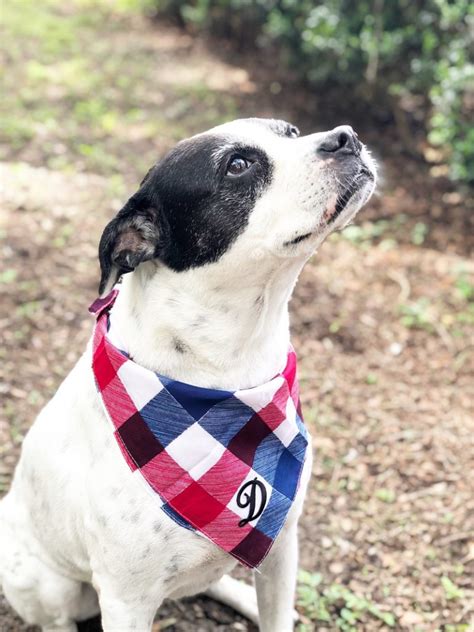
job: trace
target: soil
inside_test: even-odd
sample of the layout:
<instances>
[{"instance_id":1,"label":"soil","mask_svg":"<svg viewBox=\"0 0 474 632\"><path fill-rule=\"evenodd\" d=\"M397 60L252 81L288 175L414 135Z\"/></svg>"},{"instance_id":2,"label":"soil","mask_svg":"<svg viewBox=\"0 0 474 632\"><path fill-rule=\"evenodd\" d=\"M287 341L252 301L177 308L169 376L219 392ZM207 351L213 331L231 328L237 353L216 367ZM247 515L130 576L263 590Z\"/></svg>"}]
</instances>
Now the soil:
<instances>
[{"instance_id":1,"label":"soil","mask_svg":"<svg viewBox=\"0 0 474 632\"><path fill-rule=\"evenodd\" d=\"M446 180L443 168L406 155L396 129L353 119L348 102L344 120L355 124L381 161L384 181L378 194L349 229L329 239L305 267L291 304L293 342L298 352L303 408L314 439L315 459L312 483L300 529L301 569L322 575L322 588L341 584L394 617L393 630L462 632L474 624L474 377L474 266L471 258L474 230L465 195ZM247 56L236 57L229 49L137 15L112 13L113 20L96 20L76 28L85 49L73 54L87 62L119 56L134 79L134 84L114 84L121 68L112 68L103 89L108 95L108 107L124 117L124 126L92 120L74 110L74 124L65 118L73 98L51 81L41 88L38 100L48 103L59 123L40 125L32 112L34 134L18 142L15 130L5 136L1 147L0 281L2 346L0 350L0 493L8 489L23 438L38 411L48 401L85 346L93 324L86 308L95 296L98 282L97 243L104 225L125 200L153 160L179 138L223 120L246 114L289 118L307 130L317 127L312 121L336 124L334 111L312 93L272 74ZM164 603L154 630L189 632L256 629L232 611L204 598ZM26 100L30 79L22 74L25 67L33 68L35 51L27 46L3 51L10 63L6 84L19 82L18 117L39 105ZM353 628L340 627L341 604L332 604L330 624L301 607L302 630L377 630L390 628L378 618L365 613ZM32 632L18 620L0 596L0 632ZM80 627L91 632L101 629L97 621ZM139 106L141 113L127 116L127 112ZM129 103L131 90L138 104Z\"/></svg>"}]
</instances>

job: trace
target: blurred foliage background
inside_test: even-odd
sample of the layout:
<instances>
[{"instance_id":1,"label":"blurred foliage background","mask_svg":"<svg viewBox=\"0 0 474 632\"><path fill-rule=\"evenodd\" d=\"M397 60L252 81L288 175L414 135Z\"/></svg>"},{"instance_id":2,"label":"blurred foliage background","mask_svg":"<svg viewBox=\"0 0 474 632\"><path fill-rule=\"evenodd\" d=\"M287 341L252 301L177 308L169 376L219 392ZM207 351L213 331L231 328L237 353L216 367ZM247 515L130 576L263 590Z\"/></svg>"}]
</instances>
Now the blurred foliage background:
<instances>
[{"instance_id":1,"label":"blurred foliage background","mask_svg":"<svg viewBox=\"0 0 474 632\"><path fill-rule=\"evenodd\" d=\"M378 104L373 113L383 112L398 119L401 129L406 131L407 123L399 119L407 114L418 119L434 145L440 147L449 164L452 180L468 183L474 183L474 67L471 62L474 51L474 4L468 0L364 0L355 3L351 0L196 0L192 2L180 0L154 0L159 11L197 29L232 38L239 47L274 48L281 62L313 87L326 90L351 90L354 99L367 104L369 114L371 105Z\"/></svg>"}]
</instances>

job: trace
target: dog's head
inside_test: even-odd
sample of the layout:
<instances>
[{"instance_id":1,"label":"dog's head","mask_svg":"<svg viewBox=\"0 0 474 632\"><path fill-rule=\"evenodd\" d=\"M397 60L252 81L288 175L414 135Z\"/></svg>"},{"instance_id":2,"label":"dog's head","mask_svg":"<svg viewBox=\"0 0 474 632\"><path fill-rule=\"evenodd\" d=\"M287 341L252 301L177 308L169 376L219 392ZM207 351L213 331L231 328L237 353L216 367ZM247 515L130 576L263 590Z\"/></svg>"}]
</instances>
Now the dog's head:
<instances>
[{"instance_id":1,"label":"dog's head","mask_svg":"<svg viewBox=\"0 0 474 632\"><path fill-rule=\"evenodd\" d=\"M102 236L99 249L101 272L100 293L106 295L121 274L134 270L141 262L153 260L178 272L223 261L239 275L245 262L253 261L266 268L278 265L282 259L306 259L331 231L346 224L369 198L375 186L375 164L350 126L338 127L331 131L301 137L296 127L283 121L262 119L241 119L220 126L181 142L147 173L139 189L106 228Z\"/></svg>"}]
</instances>

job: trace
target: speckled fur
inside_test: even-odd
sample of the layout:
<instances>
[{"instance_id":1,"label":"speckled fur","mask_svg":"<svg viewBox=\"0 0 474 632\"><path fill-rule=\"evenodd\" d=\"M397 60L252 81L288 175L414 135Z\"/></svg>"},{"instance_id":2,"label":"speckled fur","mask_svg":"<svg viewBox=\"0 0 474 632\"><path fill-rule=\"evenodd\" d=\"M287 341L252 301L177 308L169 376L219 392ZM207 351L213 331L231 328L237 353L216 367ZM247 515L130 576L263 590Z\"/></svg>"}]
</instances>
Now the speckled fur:
<instances>
[{"instance_id":1,"label":"speckled fur","mask_svg":"<svg viewBox=\"0 0 474 632\"><path fill-rule=\"evenodd\" d=\"M203 538L178 526L158 507L150 493L132 476L113 439L93 381L90 346L36 420L26 438L11 490L0 504L0 584L9 602L28 623L41 625L45 631L74 632L77 621L101 612L105 632L149 631L156 611L164 598L194 594L209 589L209 593L257 621L257 603L253 589L226 577L236 561ZM288 301L302 265L331 230L346 223L371 194L373 181L363 188L331 227L325 221L329 208L349 175L336 161L319 159L315 150L326 134L315 134L294 140L276 133L267 123L240 120L212 130L213 138L222 134L223 146L233 140L253 144L266 153L273 166L272 178L257 200L245 226L217 260L179 272L157 260L145 261L124 278L122 289L113 310L114 323L136 362L168 376L201 386L225 389L247 388L268 380L283 368L289 340ZM287 632L293 628L292 608L297 561L297 524L311 470L311 458L307 459L297 498L285 526L255 578L261 632ZM309 232L310 237L293 246L290 241ZM374 168L365 150L361 159Z\"/></svg>"}]
</instances>

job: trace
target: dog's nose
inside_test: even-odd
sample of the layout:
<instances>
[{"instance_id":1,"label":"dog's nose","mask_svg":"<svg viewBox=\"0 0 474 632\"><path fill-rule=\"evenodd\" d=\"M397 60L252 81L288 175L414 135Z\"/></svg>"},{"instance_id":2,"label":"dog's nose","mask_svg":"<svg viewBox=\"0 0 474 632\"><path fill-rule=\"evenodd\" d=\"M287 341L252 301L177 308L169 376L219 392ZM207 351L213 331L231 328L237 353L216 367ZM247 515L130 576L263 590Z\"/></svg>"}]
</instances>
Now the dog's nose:
<instances>
[{"instance_id":1,"label":"dog's nose","mask_svg":"<svg viewBox=\"0 0 474 632\"><path fill-rule=\"evenodd\" d=\"M362 145L352 127L347 125L337 127L328 133L317 148L318 155L327 156L338 156L351 154L355 155L359 155L362 147Z\"/></svg>"}]
</instances>

